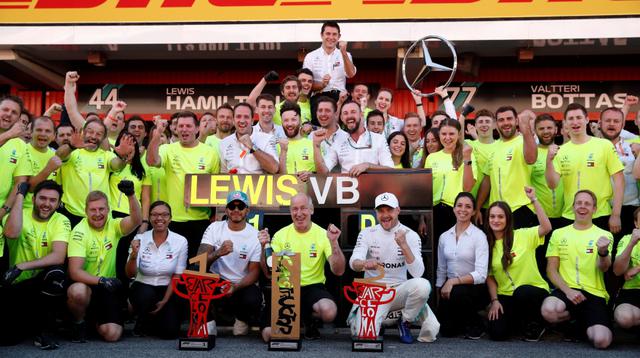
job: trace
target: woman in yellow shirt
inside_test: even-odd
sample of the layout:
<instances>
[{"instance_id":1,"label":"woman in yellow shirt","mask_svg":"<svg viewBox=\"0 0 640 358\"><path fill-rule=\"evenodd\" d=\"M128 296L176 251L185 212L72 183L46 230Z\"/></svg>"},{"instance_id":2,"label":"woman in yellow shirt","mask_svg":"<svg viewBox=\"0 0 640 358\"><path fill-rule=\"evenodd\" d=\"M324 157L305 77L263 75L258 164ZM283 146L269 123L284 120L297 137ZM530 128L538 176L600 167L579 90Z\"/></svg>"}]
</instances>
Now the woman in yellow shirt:
<instances>
[{"instance_id":1,"label":"woman in yellow shirt","mask_svg":"<svg viewBox=\"0 0 640 358\"><path fill-rule=\"evenodd\" d=\"M544 247L545 237L551 230L551 223L537 199L533 188L525 186L524 191L533 204L540 226L514 230L512 211L507 203L502 201L495 202L490 205L488 211L489 218L486 223L487 238L489 245L489 273L487 279L487 285L491 301L488 317L489 321L489 335L492 340L507 340L511 332L524 332L524 341L538 341L545 332L541 310L542 303L549 294L549 286L540 274L536 259L536 250Z\"/></svg>"},{"instance_id":2,"label":"woman in yellow shirt","mask_svg":"<svg viewBox=\"0 0 640 358\"><path fill-rule=\"evenodd\" d=\"M397 131L390 134L387 140L394 164L394 168L398 169L402 169L411 168L410 157L408 147L408 140L405 134L399 131Z\"/></svg>"}]
</instances>

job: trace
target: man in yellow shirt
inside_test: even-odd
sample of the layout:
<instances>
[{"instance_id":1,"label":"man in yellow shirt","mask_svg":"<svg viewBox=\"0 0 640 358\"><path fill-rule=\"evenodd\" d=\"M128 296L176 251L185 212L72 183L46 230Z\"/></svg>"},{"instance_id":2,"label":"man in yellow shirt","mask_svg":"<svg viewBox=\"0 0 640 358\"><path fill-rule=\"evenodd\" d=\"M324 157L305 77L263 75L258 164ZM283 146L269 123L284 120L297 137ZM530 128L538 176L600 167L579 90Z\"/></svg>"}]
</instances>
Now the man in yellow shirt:
<instances>
[{"instance_id":1,"label":"man in yellow shirt","mask_svg":"<svg viewBox=\"0 0 640 358\"><path fill-rule=\"evenodd\" d=\"M550 145L546 161L547 169L545 173L547 183L550 189L555 189L562 180L564 196L564 207L562 216L569 222L574 218L571 205L572 199L577 191L585 189L590 190L596 194L598 206L594 214L594 224L615 234L621 230L621 209L623 201L625 181L623 171L624 167L617 155L613 144L608 140L587 135L587 129L588 119L585 107L577 103L572 103L565 110L564 120L569 130L570 142L564 144L559 148L555 145ZM613 205L608 204L613 198Z\"/></svg>"},{"instance_id":2,"label":"man in yellow shirt","mask_svg":"<svg viewBox=\"0 0 640 358\"><path fill-rule=\"evenodd\" d=\"M524 111L519 115L513 107L503 106L496 111L496 125L502 139L495 143L486 165L482 170L485 176L478 192L478 207L482 207L488 196L489 202L502 201L509 203L513 213L514 229L526 227L536 226L536 217L531 208L530 201L525 194L523 188L530 185L531 165L535 163L537 158L537 149L534 136L531 130L530 122L535 119L535 114L529 110ZM478 223L482 223L481 214L477 214Z\"/></svg>"},{"instance_id":3,"label":"man in yellow shirt","mask_svg":"<svg viewBox=\"0 0 640 358\"><path fill-rule=\"evenodd\" d=\"M284 132L287 138L279 140L279 174L296 174L302 181L306 182L311 174L316 172L315 159L316 156L322 157L321 151L319 146L314 146L312 139L302 137L300 130L301 126L300 117L300 107L294 102L286 101L281 108L281 115Z\"/></svg>"},{"instance_id":4,"label":"man in yellow shirt","mask_svg":"<svg viewBox=\"0 0 640 358\"><path fill-rule=\"evenodd\" d=\"M309 339L318 339L319 335L316 320L320 320L325 323L331 322L336 318L337 308L334 299L324 286L326 279L324 270L326 261L329 262L332 274L341 277L345 270L346 261L338 242L341 231L331 223L326 231L311 221L314 210L313 204L310 197L302 193L292 197L290 205L290 212L293 223L276 232L271 243L274 253L285 250L299 254L301 261L301 310L302 320L305 326L305 337Z\"/></svg>"},{"instance_id":5,"label":"man in yellow shirt","mask_svg":"<svg viewBox=\"0 0 640 358\"><path fill-rule=\"evenodd\" d=\"M23 103L21 98L13 96L0 97L0 208L0 219L11 210L12 200L7 200L14 197L17 180L14 178L16 170L26 151L26 144L20 137L26 130L26 126L18 121L24 108Z\"/></svg>"},{"instance_id":6,"label":"man in yellow shirt","mask_svg":"<svg viewBox=\"0 0 640 358\"><path fill-rule=\"evenodd\" d=\"M3 236L8 240L10 268L0 278L0 286L4 286L0 295L11 302L3 302L3 307L12 307L4 311L3 326L12 328L2 334L0 340L12 340L35 332L34 344L43 350L58 348L58 343L50 337L50 331L55 323L55 314L60 298L64 296L65 279L66 275L63 269L67 251L67 245L71 230L69 220L61 214L55 211L59 204L62 190L60 185L51 180L46 180L35 186L32 207L23 209L24 196L27 191L28 183L21 183L16 195L14 208L4 222Z\"/></svg>"},{"instance_id":7,"label":"man in yellow shirt","mask_svg":"<svg viewBox=\"0 0 640 358\"><path fill-rule=\"evenodd\" d=\"M604 275L611 265L612 234L594 225L592 219L597 207L597 197L591 190L580 190L574 195L573 206L575 222L571 225L555 230L552 235L547 252L547 274L551 282L556 288L549 297L544 300L541 311L546 321L553 324L576 319L578 332L585 333L595 348L605 349L611 344L612 336L610 313L607 303L609 296L605 288Z\"/></svg>"},{"instance_id":8,"label":"man in yellow shirt","mask_svg":"<svg viewBox=\"0 0 640 358\"><path fill-rule=\"evenodd\" d=\"M626 235L618 242L617 255L613 267L613 272L618 276L624 276L625 282L616 299L616 307L614 313L614 319L623 329L629 329L640 326L640 245L637 244L640 240L640 209L636 209L633 215L635 227L632 232L632 234Z\"/></svg>"},{"instance_id":9,"label":"man in yellow shirt","mask_svg":"<svg viewBox=\"0 0 640 358\"><path fill-rule=\"evenodd\" d=\"M116 249L120 238L128 235L142 223L142 215L140 205L136 197L132 182L122 180L117 188L128 197L130 215L124 218L112 219L109 210L108 198L103 192L93 191L87 195L85 208L86 216L72 231L68 249L68 265L69 277L75 282L67 289L68 307L74 318L72 329L72 342L80 343L85 341L85 317L88 311L93 311L95 318L98 332L105 341L112 342L119 340L122 334L124 321L123 310L126 306L126 297L121 281L116 278Z\"/></svg>"},{"instance_id":10,"label":"man in yellow shirt","mask_svg":"<svg viewBox=\"0 0 640 358\"><path fill-rule=\"evenodd\" d=\"M86 122L82 134L75 133L70 142L59 147L55 154L62 160L62 166L60 170L62 184L64 191L62 199L63 206L59 211L69 219L73 228L81 221L85 214L84 205L86 197L90 191L101 191L109 196L109 177L111 172L118 172L124 168L128 157L134 149L132 140L124 140L113 152L103 150L100 146L106 137L107 133L106 127L100 119L93 119Z\"/></svg>"},{"instance_id":11,"label":"man in yellow shirt","mask_svg":"<svg viewBox=\"0 0 640 358\"><path fill-rule=\"evenodd\" d=\"M476 112L475 125L467 124L467 130L475 140L470 140L466 142L473 148L473 153L476 161L476 165L479 170L476 183L472 189L471 192L476 198L481 184L484 178L484 174L482 170L487 164L491 153L497 142L494 139L493 134L495 127L495 115L490 111L486 109L482 109ZM488 208L489 203L485 202L483 209Z\"/></svg>"},{"instance_id":12,"label":"man in yellow shirt","mask_svg":"<svg viewBox=\"0 0 640 358\"><path fill-rule=\"evenodd\" d=\"M184 200L185 174L218 174L220 170L220 158L217 151L211 147L198 141L197 137L198 129L197 116L191 112L182 112L177 115L177 130L179 141L161 146L161 135L166 127L166 122L159 122L157 128L153 131L146 157L148 166L160 167L164 168L167 188L167 201L171 206L173 214L169 229L187 238L189 245L189 257L195 257L202 235L209 224L210 209L206 208L198 208L186 207Z\"/></svg>"}]
</instances>

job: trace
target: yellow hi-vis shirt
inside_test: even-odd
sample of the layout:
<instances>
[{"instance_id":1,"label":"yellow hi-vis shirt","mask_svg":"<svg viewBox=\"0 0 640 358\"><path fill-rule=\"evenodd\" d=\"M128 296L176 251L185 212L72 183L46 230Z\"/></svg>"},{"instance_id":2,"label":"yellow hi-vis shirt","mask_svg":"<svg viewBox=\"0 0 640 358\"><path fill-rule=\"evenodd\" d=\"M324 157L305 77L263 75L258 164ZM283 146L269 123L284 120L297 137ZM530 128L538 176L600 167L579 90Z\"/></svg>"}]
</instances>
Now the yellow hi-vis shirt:
<instances>
[{"instance_id":1,"label":"yellow hi-vis shirt","mask_svg":"<svg viewBox=\"0 0 640 358\"><path fill-rule=\"evenodd\" d=\"M130 164L127 164L120 172L111 174L109 182L110 190L110 197L109 201L111 210L119 212L127 215L130 213L129 208L129 202L127 196L120 191L117 187L121 180L128 180L134 182L134 189L136 198L141 202L142 186L151 186L151 178L149 174L149 168L143 164L145 170L145 174L142 180L132 173Z\"/></svg>"},{"instance_id":2,"label":"yellow hi-vis shirt","mask_svg":"<svg viewBox=\"0 0 640 358\"><path fill-rule=\"evenodd\" d=\"M311 116L311 112L310 99L305 102L298 101L297 103L300 108L301 114L300 119L302 124L306 123L311 121L312 117ZM285 101L282 101L275 105L275 112L273 116L273 122L278 125L282 125L282 122L280 114L280 110Z\"/></svg>"},{"instance_id":3,"label":"yellow hi-vis shirt","mask_svg":"<svg viewBox=\"0 0 640 358\"><path fill-rule=\"evenodd\" d=\"M49 161L55 154L55 150L49 147L48 146L44 152L38 151L30 142L26 147L25 155L18 165L15 176L28 176L30 177L35 176L41 172L45 168ZM28 192L24 199L23 208L33 208L33 193ZM48 179L53 180L57 180L57 170L49 174Z\"/></svg>"},{"instance_id":4,"label":"yellow hi-vis shirt","mask_svg":"<svg viewBox=\"0 0 640 358\"><path fill-rule=\"evenodd\" d=\"M505 272L501 261L503 253L503 240L497 240L492 251L492 259L490 265L489 275L494 277L497 283L497 291L498 295L512 296L514 291L519 287L524 285L528 285L540 288L549 291L549 286L542 277L539 271L536 260L536 248L544 244L544 236L538 237L538 226L534 227L519 229L514 231L514 239L511 251L512 261Z\"/></svg>"},{"instance_id":5,"label":"yellow hi-vis shirt","mask_svg":"<svg viewBox=\"0 0 640 358\"><path fill-rule=\"evenodd\" d=\"M3 206L14 186L14 176L17 176L17 168L20 162L24 159L26 148L26 143L20 138L13 138L0 147L0 206Z\"/></svg>"},{"instance_id":6,"label":"yellow hi-vis shirt","mask_svg":"<svg viewBox=\"0 0 640 358\"><path fill-rule=\"evenodd\" d=\"M316 168L314 160L313 142L307 138L293 139L289 138L288 141L286 163L287 174L294 174L305 171L310 172L316 172ZM277 147L278 155L280 154L280 146L278 143Z\"/></svg>"},{"instance_id":7,"label":"yellow hi-vis shirt","mask_svg":"<svg viewBox=\"0 0 640 358\"><path fill-rule=\"evenodd\" d=\"M183 222L195 220L208 220L210 211L208 208L186 208L184 199L185 177L186 174L218 174L220 170L220 162L218 151L207 145L199 143L194 148L185 148L177 141L176 143L162 145L160 148L160 155L165 174L166 186L167 190L166 197L168 203L172 209L172 220L178 222Z\"/></svg>"},{"instance_id":8,"label":"yellow hi-vis shirt","mask_svg":"<svg viewBox=\"0 0 640 358\"><path fill-rule=\"evenodd\" d=\"M522 135L518 135L509 141L499 140L494 143L493 151L490 155L483 172L486 175L490 176L491 189L489 199L490 204L496 201L505 201L510 205L512 212L523 206L528 206L533 211L530 199L525 195L524 186L531 186L530 178L531 174L531 167L525 161L523 148L524 142Z\"/></svg>"},{"instance_id":9,"label":"yellow hi-vis shirt","mask_svg":"<svg viewBox=\"0 0 640 358\"><path fill-rule=\"evenodd\" d=\"M432 169L432 179L433 205L437 205L441 202L451 207L453 207L456 196L463 191L463 182L465 166L463 162L458 169L453 169L452 155L444 152L444 150L441 150L430 154L426 159L424 167ZM471 169L475 180L477 169L474 156L472 153L472 162Z\"/></svg>"},{"instance_id":10,"label":"yellow hi-vis shirt","mask_svg":"<svg viewBox=\"0 0 640 358\"><path fill-rule=\"evenodd\" d=\"M640 266L640 243L636 244L631 252L629 264L629 268ZM622 289L640 289L640 273L631 279L625 282ZM619 256L626 248L628 246L631 239L631 235L630 234L623 237L618 244L617 249L617 255Z\"/></svg>"},{"instance_id":11,"label":"yellow hi-vis shirt","mask_svg":"<svg viewBox=\"0 0 640 358\"><path fill-rule=\"evenodd\" d=\"M597 200L597 209L593 216L595 218L602 216L610 215L612 211L609 201L614 194L610 177L615 173L623 171L624 167L618 156L612 143L608 140L591 137L586 143L576 144L569 142L562 145L553 161L554 168L560 174L564 190L564 201L563 218L574 219L572 208L574 196L578 190L587 189L595 193Z\"/></svg>"},{"instance_id":12,"label":"yellow hi-vis shirt","mask_svg":"<svg viewBox=\"0 0 640 358\"><path fill-rule=\"evenodd\" d=\"M558 218L562 217L564 206L564 194L562 181L560 181L556 189L551 190L547 184L545 175L546 169L546 161L548 150L548 148L542 148L538 147L538 155L536 163L533 166L531 177L531 183L536 192L536 197L549 218Z\"/></svg>"},{"instance_id":13,"label":"yellow hi-vis shirt","mask_svg":"<svg viewBox=\"0 0 640 358\"><path fill-rule=\"evenodd\" d=\"M123 235L121 228L121 224L122 218L112 219L109 214L103 230L99 231L91 227L85 217L72 231L68 247L68 257L80 257L84 258L83 270L89 274L94 276L111 278L116 277L116 250L118 243Z\"/></svg>"},{"instance_id":14,"label":"yellow hi-vis shirt","mask_svg":"<svg viewBox=\"0 0 640 358\"><path fill-rule=\"evenodd\" d=\"M474 162L477 169L478 169L476 182L473 187L471 192L476 199L481 184L483 180L485 175L482 170L486 165L493 150L495 142L487 144L479 142L477 139L473 141L466 141L473 149L473 153L475 158ZM485 208L489 208L489 200L486 200L483 206Z\"/></svg>"},{"instance_id":15,"label":"yellow hi-vis shirt","mask_svg":"<svg viewBox=\"0 0 640 358\"><path fill-rule=\"evenodd\" d=\"M305 233L297 233L293 223L276 232L271 243L274 254L283 250L291 251L300 255L301 263L301 286L306 286L319 283L325 283L326 279L324 272L325 263L332 254L331 247L326 231L314 223L312 223L310 230Z\"/></svg>"},{"instance_id":16,"label":"yellow hi-vis shirt","mask_svg":"<svg viewBox=\"0 0 640 358\"><path fill-rule=\"evenodd\" d=\"M611 233L593 225L589 229L583 230L576 230L572 224L571 225L555 230L552 235L547 249L546 257L559 257L559 265L558 272L570 288L584 290L593 295L604 298L608 300L609 296L606 290L604 282L604 273L596 266L599 258L596 243L601 236L607 237L610 241L609 248L610 252L613 245L613 237Z\"/></svg>"}]
</instances>

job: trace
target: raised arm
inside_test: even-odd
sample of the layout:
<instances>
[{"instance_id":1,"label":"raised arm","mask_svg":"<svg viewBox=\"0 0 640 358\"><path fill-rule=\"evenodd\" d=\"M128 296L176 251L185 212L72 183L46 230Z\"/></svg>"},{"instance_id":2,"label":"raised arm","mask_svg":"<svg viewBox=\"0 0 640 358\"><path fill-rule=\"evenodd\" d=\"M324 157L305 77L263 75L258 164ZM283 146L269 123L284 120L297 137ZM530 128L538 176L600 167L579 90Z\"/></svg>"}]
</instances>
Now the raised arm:
<instances>
[{"instance_id":1,"label":"raised arm","mask_svg":"<svg viewBox=\"0 0 640 358\"><path fill-rule=\"evenodd\" d=\"M76 98L75 94L77 87L77 82L80 77L78 73L74 71L70 71L65 74L64 97L64 103L72 125L77 131L82 130L85 123L85 119L81 114L78 107Z\"/></svg>"},{"instance_id":2,"label":"raised arm","mask_svg":"<svg viewBox=\"0 0 640 358\"><path fill-rule=\"evenodd\" d=\"M132 181L126 180L122 180L118 185L118 189L127 196L129 203L129 207L130 215L124 218L120 223L120 227L122 232L124 236L128 235L132 232L141 224L142 220L142 215L140 205L135 195L134 184Z\"/></svg>"},{"instance_id":3,"label":"raised arm","mask_svg":"<svg viewBox=\"0 0 640 358\"><path fill-rule=\"evenodd\" d=\"M332 273L337 276L342 276L344 273L346 265L346 260L344 255L338 243L341 232L341 230L334 225L330 223L327 229L327 236L330 242L331 248L331 255L328 259Z\"/></svg>"},{"instance_id":4,"label":"raised arm","mask_svg":"<svg viewBox=\"0 0 640 358\"><path fill-rule=\"evenodd\" d=\"M556 171L553 162L558 152L559 148L556 144L551 144L548 149L546 161L545 179L549 188L553 190L553 189L557 188L561 178L560 174Z\"/></svg>"},{"instance_id":5,"label":"raised arm","mask_svg":"<svg viewBox=\"0 0 640 358\"><path fill-rule=\"evenodd\" d=\"M532 129L531 122L535 120L535 114L530 110L526 110L518 115L518 124L520 132L523 137L523 153L525 161L527 164L531 165L535 163L537 159L537 146L534 135Z\"/></svg>"},{"instance_id":6,"label":"raised arm","mask_svg":"<svg viewBox=\"0 0 640 358\"><path fill-rule=\"evenodd\" d=\"M355 76L356 72L356 68L353 62L351 57L347 51L347 47L348 43L345 41L340 41L339 44L340 51L343 59L345 72L347 78L351 78Z\"/></svg>"},{"instance_id":7,"label":"raised arm","mask_svg":"<svg viewBox=\"0 0 640 358\"><path fill-rule=\"evenodd\" d=\"M251 105L251 106L255 108L257 104L256 102L257 98L262 92L268 83L269 82L278 80L279 76L277 72L272 70L263 76L250 93L247 99L247 103Z\"/></svg>"}]
</instances>

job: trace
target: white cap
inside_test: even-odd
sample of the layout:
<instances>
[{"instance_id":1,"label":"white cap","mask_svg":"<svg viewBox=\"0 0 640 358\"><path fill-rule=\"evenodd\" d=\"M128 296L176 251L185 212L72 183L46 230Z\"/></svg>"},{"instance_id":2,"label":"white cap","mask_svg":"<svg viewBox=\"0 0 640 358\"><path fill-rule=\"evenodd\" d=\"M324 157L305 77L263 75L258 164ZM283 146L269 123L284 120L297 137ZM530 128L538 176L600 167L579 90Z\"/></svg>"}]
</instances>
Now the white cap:
<instances>
[{"instance_id":1,"label":"white cap","mask_svg":"<svg viewBox=\"0 0 640 358\"><path fill-rule=\"evenodd\" d=\"M375 207L376 209L384 205L388 206L392 208L398 208L399 206L398 200L394 194L387 192L380 194L376 197L375 202Z\"/></svg>"}]
</instances>

